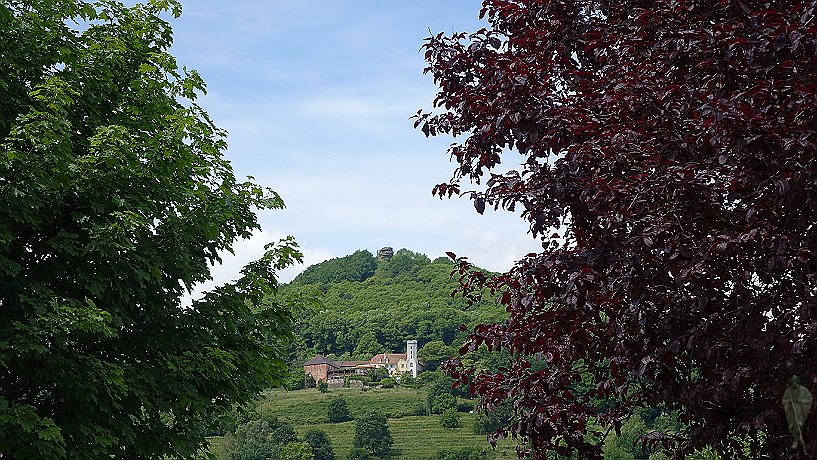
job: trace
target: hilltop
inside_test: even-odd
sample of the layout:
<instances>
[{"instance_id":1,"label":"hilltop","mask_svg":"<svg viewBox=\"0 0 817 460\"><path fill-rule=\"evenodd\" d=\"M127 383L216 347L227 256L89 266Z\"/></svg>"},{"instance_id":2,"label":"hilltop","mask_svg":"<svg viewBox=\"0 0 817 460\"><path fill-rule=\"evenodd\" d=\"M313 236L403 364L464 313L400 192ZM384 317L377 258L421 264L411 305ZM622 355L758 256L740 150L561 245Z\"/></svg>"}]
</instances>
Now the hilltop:
<instances>
[{"instance_id":1,"label":"hilltop","mask_svg":"<svg viewBox=\"0 0 817 460\"><path fill-rule=\"evenodd\" d=\"M291 351L290 359L293 367L317 354L339 359L367 359L377 353L404 351L406 340L417 339L421 347L428 342L443 342L446 346L458 345L465 336L457 327L461 324L468 326L502 319L505 313L489 299L473 305L452 294L458 283L450 277L453 266L452 260L442 257L432 260L424 254L403 248L397 251L387 260L380 260L367 250L359 250L346 256L328 260L309 267L281 290L286 295L301 295L305 292L319 293L319 302L301 315L295 328L296 338Z\"/></svg>"}]
</instances>

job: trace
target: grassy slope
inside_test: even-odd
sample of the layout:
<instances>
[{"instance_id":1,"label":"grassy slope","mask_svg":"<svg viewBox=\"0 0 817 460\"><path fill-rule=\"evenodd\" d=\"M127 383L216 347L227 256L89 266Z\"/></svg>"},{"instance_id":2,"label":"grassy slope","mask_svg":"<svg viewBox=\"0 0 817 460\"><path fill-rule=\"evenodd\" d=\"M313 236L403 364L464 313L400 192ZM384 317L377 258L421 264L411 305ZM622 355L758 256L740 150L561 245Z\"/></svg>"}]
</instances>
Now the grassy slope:
<instances>
[{"instance_id":1,"label":"grassy slope","mask_svg":"<svg viewBox=\"0 0 817 460\"><path fill-rule=\"evenodd\" d=\"M392 459L423 460L433 459L437 451L470 446L486 450L486 459L516 459L511 441L501 443L496 451L491 450L484 435L474 434L472 430L473 414L461 414L463 426L457 429L444 429L440 424L438 415L424 416L407 415L415 408L425 405L426 395L424 391L397 388L393 389L371 389L365 392L358 389L333 389L324 395L313 389L288 392L281 390L267 391L258 406L258 411L265 415L272 415L292 423L300 437L311 426L325 431L331 440L338 460L344 460L353 443L355 421L333 424L328 423L326 414L329 398L344 396L352 417L357 417L371 410L379 410L389 415L389 424L394 442ZM213 438L212 452L222 459L227 458L223 449L223 439Z\"/></svg>"}]
</instances>

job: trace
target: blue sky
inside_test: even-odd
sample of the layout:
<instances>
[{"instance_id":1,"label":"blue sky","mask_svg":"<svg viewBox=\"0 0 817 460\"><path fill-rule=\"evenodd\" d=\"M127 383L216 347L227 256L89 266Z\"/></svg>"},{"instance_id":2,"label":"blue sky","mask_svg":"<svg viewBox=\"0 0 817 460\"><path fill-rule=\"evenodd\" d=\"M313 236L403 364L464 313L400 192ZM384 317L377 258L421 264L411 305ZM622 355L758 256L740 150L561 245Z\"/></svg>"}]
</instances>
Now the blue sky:
<instances>
[{"instance_id":1,"label":"blue sky","mask_svg":"<svg viewBox=\"0 0 817 460\"><path fill-rule=\"evenodd\" d=\"M187 0L181 18L173 22L175 41L172 51L181 65L198 70L208 84L208 94L199 101L218 125L229 131L227 156L239 176L253 175L258 183L280 192L288 207L282 211L264 211L259 216L263 231L236 246L236 257L226 257L224 265L214 268L215 283L234 278L242 264L260 255L264 244L286 235L294 235L305 254L305 266L363 248L375 253L379 247L408 248L435 257L450 251L469 257L475 264L494 270L508 269L514 260L541 247L527 232L527 224L516 215L503 212L478 215L467 199L440 200L431 196L431 187L450 178L454 168L445 151L452 138L424 138L408 118L420 108L430 109L436 90L430 77L422 74L424 63L419 49L429 32L473 31L484 25L478 21L480 1L274 0L237 1ZM280 274L288 282L304 265Z\"/></svg>"}]
</instances>

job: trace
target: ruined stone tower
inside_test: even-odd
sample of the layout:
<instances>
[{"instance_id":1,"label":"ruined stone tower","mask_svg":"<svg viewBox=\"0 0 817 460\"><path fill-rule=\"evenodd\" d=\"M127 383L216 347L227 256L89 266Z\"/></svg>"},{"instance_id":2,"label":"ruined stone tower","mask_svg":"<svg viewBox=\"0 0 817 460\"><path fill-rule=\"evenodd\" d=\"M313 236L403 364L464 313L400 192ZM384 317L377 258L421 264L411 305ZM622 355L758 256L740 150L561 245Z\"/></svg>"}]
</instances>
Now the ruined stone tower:
<instances>
[{"instance_id":1,"label":"ruined stone tower","mask_svg":"<svg viewBox=\"0 0 817 460\"><path fill-rule=\"evenodd\" d=\"M383 247L378 251L377 255L377 259L387 261L391 259L394 254L393 248L391 247Z\"/></svg>"}]
</instances>

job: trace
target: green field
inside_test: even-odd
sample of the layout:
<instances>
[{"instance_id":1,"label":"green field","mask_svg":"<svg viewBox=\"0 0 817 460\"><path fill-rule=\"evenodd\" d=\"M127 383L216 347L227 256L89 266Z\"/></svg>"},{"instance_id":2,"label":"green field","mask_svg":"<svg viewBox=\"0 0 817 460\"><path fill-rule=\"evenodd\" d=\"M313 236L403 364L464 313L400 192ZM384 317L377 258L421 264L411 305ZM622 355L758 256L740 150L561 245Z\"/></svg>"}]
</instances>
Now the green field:
<instances>
[{"instance_id":1,"label":"green field","mask_svg":"<svg viewBox=\"0 0 817 460\"><path fill-rule=\"evenodd\" d=\"M275 416L292 424L300 436L309 428L313 427L325 431L331 440L338 460L344 460L352 446L355 425L354 421L333 424L328 423L327 410L329 399L335 397L344 397L353 418L372 410L378 410L388 415L388 421L394 442L391 459L420 460L433 459L438 451L466 447L474 447L485 451L484 459L515 459L514 445L510 440L500 444L495 452L488 444L485 435L473 434L473 414L461 413L463 427L455 429L444 429L440 424L439 415L421 416L413 415L427 403L425 391L399 388L389 389L370 389L364 392L360 389L338 389L323 394L314 389L292 391L274 390L265 392L257 408L258 412L266 416ZM221 459L227 459L222 438L211 438L211 451Z\"/></svg>"}]
</instances>

